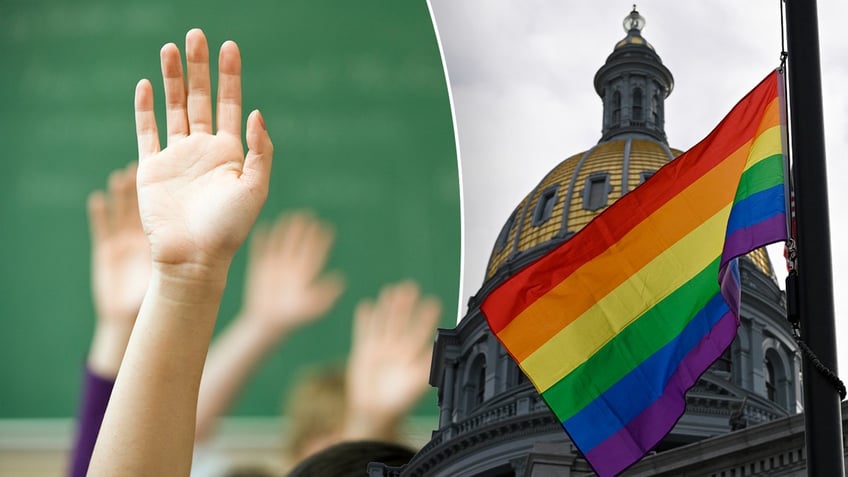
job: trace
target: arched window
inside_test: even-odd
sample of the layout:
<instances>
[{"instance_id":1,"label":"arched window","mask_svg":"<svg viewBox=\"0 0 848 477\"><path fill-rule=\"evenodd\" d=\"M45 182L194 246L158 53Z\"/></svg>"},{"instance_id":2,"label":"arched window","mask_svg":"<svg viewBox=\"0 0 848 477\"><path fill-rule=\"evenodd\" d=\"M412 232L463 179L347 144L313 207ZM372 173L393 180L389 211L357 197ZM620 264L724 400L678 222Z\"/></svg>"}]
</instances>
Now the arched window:
<instances>
[{"instance_id":1,"label":"arched window","mask_svg":"<svg viewBox=\"0 0 848 477\"><path fill-rule=\"evenodd\" d=\"M485 396L486 368L484 364L477 372L476 392L475 397L475 404L479 405L483 403Z\"/></svg>"},{"instance_id":2,"label":"arched window","mask_svg":"<svg viewBox=\"0 0 848 477\"><path fill-rule=\"evenodd\" d=\"M635 121L644 121L643 112L643 105L642 90L639 88L635 88L633 92L632 119Z\"/></svg>"},{"instance_id":3,"label":"arched window","mask_svg":"<svg viewBox=\"0 0 848 477\"><path fill-rule=\"evenodd\" d=\"M504 225L497 238L495 244L495 253L499 253L503 251L507 244L510 233L515 221L516 211L513 211L507 221Z\"/></svg>"},{"instance_id":4,"label":"arched window","mask_svg":"<svg viewBox=\"0 0 848 477\"><path fill-rule=\"evenodd\" d=\"M605 172L590 175L586 180L583 192L583 208L592 211L598 210L606 206L608 202L608 196L612 189L610 182L610 174Z\"/></svg>"},{"instance_id":5,"label":"arched window","mask_svg":"<svg viewBox=\"0 0 848 477\"><path fill-rule=\"evenodd\" d=\"M792 387L792 381L790 377L791 369L781 349L773 347L769 347L765 349L764 355L763 372L765 380L765 387L766 397L770 400L785 408L789 409L791 404L794 400L794 393Z\"/></svg>"},{"instance_id":6,"label":"arched window","mask_svg":"<svg viewBox=\"0 0 848 477\"><path fill-rule=\"evenodd\" d=\"M612 116L611 118L612 126L615 127L619 126L621 122L621 94L617 91L613 92L612 105Z\"/></svg>"},{"instance_id":7,"label":"arched window","mask_svg":"<svg viewBox=\"0 0 848 477\"><path fill-rule=\"evenodd\" d=\"M776 402L776 385L775 387L776 377L774 367L771 361L767 357L765 361L766 372L765 381L767 397L770 401Z\"/></svg>"},{"instance_id":8,"label":"arched window","mask_svg":"<svg viewBox=\"0 0 848 477\"><path fill-rule=\"evenodd\" d=\"M653 95L652 100L652 109L651 107L652 120L655 125L659 125L659 101L657 95Z\"/></svg>"},{"instance_id":9,"label":"arched window","mask_svg":"<svg viewBox=\"0 0 848 477\"><path fill-rule=\"evenodd\" d=\"M551 216L557 197L557 186L555 185L547 188L541 193L536 205L532 219L532 226L539 226L548 220Z\"/></svg>"},{"instance_id":10,"label":"arched window","mask_svg":"<svg viewBox=\"0 0 848 477\"><path fill-rule=\"evenodd\" d=\"M486 364L485 355L481 353L476 356L473 360L466 376L465 389L465 394L466 412L470 413L481 404L485 399Z\"/></svg>"}]
</instances>

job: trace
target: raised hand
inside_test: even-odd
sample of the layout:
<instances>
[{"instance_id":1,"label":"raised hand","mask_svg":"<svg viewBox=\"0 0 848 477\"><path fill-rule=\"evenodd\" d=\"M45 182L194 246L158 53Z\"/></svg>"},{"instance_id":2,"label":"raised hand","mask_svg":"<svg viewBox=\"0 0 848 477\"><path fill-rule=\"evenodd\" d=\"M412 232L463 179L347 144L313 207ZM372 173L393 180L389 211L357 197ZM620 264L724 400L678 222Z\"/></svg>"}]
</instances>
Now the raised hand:
<instances>
[{"instance_id":1,"label":"raised hand","mask_svg":"<svg viewBox=\"0 0 848 477\"><path fill-rule=\"evenodd\" d=\"M108 192L96 191L89 195L88 214L92 243L92 284L95 308L99 319L109 321L120 320L134 322L146 290L150 276L151 263L148 241L140 223L136 190L136 165L132 164L125 169L113 172L109 177Z\"/></svg>"},{"instance_id":2,"label":"raised hand","mask_svg":"<svg viewBox=\"0 0 848 477\"><path fill-rule=\"evenodd\" d=\"M160 53L165 92L168 146L161 151L153 104L152 88L148 80L141 80L136 88L135 110L139 152L138 191L141 220L150 242L153 263L159 265L175 265L208 266L229 261L248 233L266 198L273 148L260 113L254 110L248 118L246 132L248 154L244 156L241 138L241 60L237 44L228 40L220 49L217 106L217 128L213 134L207 38L196 28L186 35L186 53L188 80L184 80L179 50L174 44L165 44Z\"/></svg>"},{"instance_id":3,"label":"raised hand","mask_svg":"<svg viewBox=\"0 0 848 477\"><path fill-rule=\"evenodd\" d=\"M148 242L140 223L136 191L136 166L133 164L124 169L113 172L110 176L107 191L95 191L88 198L88 214L92 245L91 268L93 297L97 318L94 339L90 350L88 364L90 369L101 377L112 378L116 376L131 331L146 291L151 273L151 262Z\"/></svg>"},{"instance_id":4,"label":"raised hand","mask_svg":"<svg viewBox=\"0 0 848 477\"><path fill-rule=\"evenodd\" d=\"M343 289L342 278L336 273L323 273L333 239L330 228L305 211L282 216L268 229L258 228L254 233L250 248L242 310L239 315L214 342L210 350L203 373L198 401L196 432L196 441L202 441L211 436L215 423L242 389L247 378L267 355L278 346L285 336L299 326L323 316L335 302Z\"/></svg>"},{"instance_id":5,"label":"raised hand","mask_svg":"<svg viewBox=\"0 0 848 477\"><path fill-rule=\"evenodd\" d=\"M217 106L217 127L213 134L207 39L200 30L192 30L186 36L187 81L183 75L179 50L171 43L160 50L165 91L168 145L160 150L151 83L142 79L135 92L135 112L139 151L137 179L139 209L142 226L149 241L152 267L150 283L141 306L102 425L88 471L88 476L181 476L189 474L195 429L195 418L201 374L232 257L248 233L267 196L273 147L258 110L248 117L246 132L248 152L245 157L241 140L241 70L239 50L234 42L225 42L220 49Z\"/></svg>"},{"instance_id":6,"label":"raised hand","mask_svg":"<svg viewBox=\"0 0 848 477\"><path fill-rule=\"evenodd\" d=\"M348 400L345 431L345 439L391 439L400 421L427 389L434 334L441 312L440 302L433 297L422 298L416 284L408 282L384 287L376 303L366 300L357 306L353 331L353 344L347 370Z\"/></svg>"},{"instance_id":7,"label":"raised hand","mask_svg":"<svg viewBox=\"0 0 848 477\"><path fill-rule=\"evenodd\" d=\"M344 287L342 277L337 273L323 273L333 240L333 234L329 226L319 221L310 212L300 211L281 216L270 228L257 228L251 241L241 318L255 321L268 332L284 332L323 316L336 301Z\"/></svg>"}]
</instances>

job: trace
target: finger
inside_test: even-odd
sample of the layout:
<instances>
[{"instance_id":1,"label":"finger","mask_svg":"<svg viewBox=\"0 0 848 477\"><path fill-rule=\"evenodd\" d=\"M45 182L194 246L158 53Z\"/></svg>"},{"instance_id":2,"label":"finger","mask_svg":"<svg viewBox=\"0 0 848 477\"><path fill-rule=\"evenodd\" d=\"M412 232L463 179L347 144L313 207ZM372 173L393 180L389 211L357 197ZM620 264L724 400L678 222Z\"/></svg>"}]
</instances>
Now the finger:
<instances>
[{"instance_id":1,"label":"finger","mask_svg":"<svg viewBox=\"0 0 848 477\"><path fill-rule=\"evenodd\" d=\"M391 303L385 325L387 334L394 337L402 337L408 333L408 328L415 319L415 306L419 297L419 290L417 285L412 282L401 282L396 288L394 298Z\"/></svg>"},{"instance_id":2,"label":"finger","mask_svg":"<svg viewBox=\"0 0 848 477\"><path fill-rule=\"evenodd\" d=\"M380 337L384 340L393 341L397 330L397 326L394 326L397 310L396 302L401 288L401 284L393 284L382 287L375 308L374 319L377 324L374 330L375 335Z\"/></svg>"},{"instance_id":3,"label":"finger","mask_svg":"<svg viewBox=\"0 0 848 477\"><path fill-rule=\"evenodd\" d=\"M285 262L288 267L293 267L293 262L298 255L305 225L306 224L300 211L283 214L276 222L272 234L273 246L281 261Z\"/></svg>"},{"instance_id":4,"label":"finger","mask_svg":"<svg viewBox=\"0 0 848 477\"><path fill-rule=\"evenodd\" d=\"M240 54L237 44L232 41L227 41L221 47L219 55L218 101L216 110L217 132L225 132L233 135L241 140L242 103L241 90L241 61Z\"/></svg>"},{"instance_id":5,"label":"finger","mask_svg":"<svg viewBox=\"0 0 848 477\"><path fill-rule=\"evenodd\" d=\"M180 53L176 44L170 43L162 47L160 54L160 61L165 93L168 144L189 134L189 127L187 115L185 83Z\"/></svg>"},{"instance_id":6,"label":"finger","mask_svg":"<svg viewBox=\"0 0 848 477\"><path fill-rule=\"evenodd\" d=\"M192 29L186 35L186 52L188 83L187 105L189 128L190 133L212 133L211 89L209 71L209 56L207 40L201 29Z\"/></svg>"},{"instance_id":7,"label":"finger","mask_svg":"<svg viewBox=\"0 0 848 477\"><path fill-rule=\"evenodd\" d=\"M363 346L367 346L367 344L373 334L374 326L374 321L375 312L374 303L367 299L359 302L356 307L354 313L354 320L352 336L353 340L352 347L354 351Z\"/></svg>"},{"instance_id":8,"label":"finger","mask_svg":"<svg viewBox=\"0 0 848 477\"><path fill-rule=\"evenodd\" d=\"M125 170L127 175L128 183L126 199L127 203L128 214L127 218L129 226L137 230L141 230L142 226L138 206L137 183L137 162L131 162Z\"/></svg>"},{"instance_id":9,"label":"finger","mask_svg":"<svg viewBox=\"0 0 848 477\"><path fill-rule=\"evenodd\" d=\"M117 231L124 229L127 225L128 208L127 197L128 182L127 177L124 171L116 171L109 177L109 190L111 209L111 215L112 227Z\"/></svg>"},{"instance_id":10,"label":"finger","mask_svg":"<svg viewBox=\"0 0 848 477\"><path fill-rule=\"evenodd\" d=\"M243 296L245 300L257 293L263 293L257 287L257 283L261 284L264 277L269 269L264 262L269 260L269 251L268 247L269 227L264 223L258 223L252 232L248 246L247 267L246 266Z\"/></svg>"},{"instance_id":11,"label":"finger","mask_svg":"<svg viewBox=\"0 0 848 477\"><path fill-rule=\"evenodd\" d=\"M291 231L284 252L288 258L288 261L304 275L308 274L313 276L317 273L310 268L310 264L313 260L310 256L312 244L311 243L316 225L317 219L308 210L301 210L293 213L291 217Z\"/></svg>"},{"instance_id":12,"label":"finger","mask_svg":"<svg viewBox=\"0 0 848 477\"><path fill-rule=\"evenodd\" d=\"M248 268L253 269L257 263L263 260L267 253L269 233L268 225L261 223L255 226L249 245L248 262Z\"/></svg>"},{"instance_id":13,"label":"finger","mask_svg":"<svg viewBox=\"0 0 848 477\"><path fill-rule=\"evenodd\" d=\"M410 373L412 376L418 376L411 381L421 384L417 391L419 398L426 390L429 383L429 378L432 367L433 346L432 341L427 346L417 358ZM412 404L417 403L418 398L413 400Z\"/></svg>"},{"instance_id":14,"label":"finger","mask_svg":"<svg viewBox=\"0 0 848 477\"><path fill-rule=\"evenodd\" d=\"M137 85L135 93L135 98L134 102L136 130L139 155L139 160L142 160L160 151L160 146L153 104L153 93L151 83L146 79L142 79Z\"/></svg>"},{"instance_id":15,"label":"finger","mask_svg":"<svg viewBox=\"0 0 848 477\"><path fill-rule=\"evenodd\" d=\"M419 369L418 373L422 373L428 376L431 367L434 344L433 334L420 335L421 340L412 347L403 347L407 359L408 357L410 367L414 369L422 367L426 369ZM424 378L425 382L428 379Z\"/></svg>"},{"instance_id":16,"label":"finger","mask_svg":"<svg viewBox=\"0 0 848 477\"><path fill-rule=\"evenodd\" d=\"M333 232L331 228L310 214L309 217L310 221L303 237L300 254L299 253L302 270L312 276L318 275L324 268L329 257L330 248L333 240Z\"/></svg>"},{"instance_id":17,"label":"finger","mask_svg":"<svg viewBox=\"0 0 848 477\"><path fill-rule=\"evenodd\" d=\"M439 318L441 314L441 305L438 299L432 298L426 298L419 303L416 315L415 323L411 325L405 341L399 348L404 350L405 357L409 360L411 368L410 374L418 374L426 381L432 362L432 356L434 344L434 337Z\"/></svg>"},{"instance_id":18,"label":"finger","mask_svg":"<svg viewBox=\"0 0 848 477\"><path fill-rule=\"evenodd\" d=\"M246 135L248 150L243 169L242 179L248 182L257 193L264 193L266 197L270 178L274 148L266 129L263 117L259 111L255 109L248 118Z\"/></svg>"},{"instance_id":19,"label":"finger","mask_svg":"<svg viewBox=\"0 0 848 477\"><path fill-rule=\"evenodd\" d=\"M88 198L87 203L87 209L91 240L93 244L97 244L108 236L109 232L107 205L105 194L99 190L91 193Z\"/></svg>"},{"instance_id":20,"label":"finger","mask_svg":"<svg viewBox=\"0 0 848 477\"><path fill-rule=\"evenodd\" d=\"M384 325L386 320L390 315L391 305L394 299L395 289L395 285L387 285L382 288L379 293L374 307L373 316L374 314L373 321L380 323L373 327L375 332L379 334L385 334L386 328Z\"/></svg>"}]
</instances>

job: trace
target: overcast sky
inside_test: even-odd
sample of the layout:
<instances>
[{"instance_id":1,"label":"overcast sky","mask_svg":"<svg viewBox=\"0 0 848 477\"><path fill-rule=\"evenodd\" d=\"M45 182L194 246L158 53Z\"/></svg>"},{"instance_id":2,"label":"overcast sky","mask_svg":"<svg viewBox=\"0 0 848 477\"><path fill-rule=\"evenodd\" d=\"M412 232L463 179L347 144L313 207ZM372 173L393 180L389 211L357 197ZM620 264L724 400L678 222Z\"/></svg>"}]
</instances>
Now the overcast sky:
<instances>
[{"instance_id":1,"label":"overcast sky","mask_svg":"<svg viewBox=\"0 0 848 477\"><path fill-rule=\"evenodd\" d=\"M463 203L464 263L460 315L464 315L468 298L479 290L494 241L504 222L521 199L559 162L594 145L600 137L602 104L593 87L594 75L618 41L626 36L621 24L632 8L632 3L622 1L566 2L562 0L430 0L449 78L458 135ZM770 71L778 65L781 45L779 3L775 0L713 0L709 2L645 0L636 5L647 22L642 34L654 47L675 78L674 90L666 100L666 133L671 146L685 151L707 135L732 107ZM834 281L840 368L848 370L848 293L839 293L848 286L848 247L834 245L848 242L845 207L848 202L848 123L848 37L841 30L848 8L843 0L820 0L818 4L829 186ZM771 256L780 277L786 276L779 246Z\"/></svg>"}]
</instances>

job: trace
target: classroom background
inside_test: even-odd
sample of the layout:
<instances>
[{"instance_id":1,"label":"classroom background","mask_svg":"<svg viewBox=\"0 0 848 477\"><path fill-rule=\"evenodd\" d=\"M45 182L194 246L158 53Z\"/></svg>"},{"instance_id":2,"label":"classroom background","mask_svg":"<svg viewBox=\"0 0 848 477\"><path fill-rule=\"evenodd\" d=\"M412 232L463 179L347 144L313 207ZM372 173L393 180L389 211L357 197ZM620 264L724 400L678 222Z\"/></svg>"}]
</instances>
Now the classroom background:
<instances>
[{"instance_id":1,"label":"classroom background","mask_svg":"<svg viewBox=\"0 0 848 477\"><path fill-rule=\"evenodd\" d=\"M0 184L0 380L0 475L11 453L45 447L58 456L70 438L85 358L94 324L89 271L89 241L84 204L89 191L104 187L109 173L137 158L131 97L137 80L146 77L153 82L160 128L165 124L158 49L169 41L183 48L185 31L200 26L208 35L215 83L217 49L227 38L238 42L243 56L244 111L261 108L276 148L270 195L259 220L268 222L285 210L308 208L335 227L336 241L327 269L342 271L348 287L328 317L297 332L259 369L232 410L236 429L277 428L283 396L304 367L343 361L348 351L353 306L363 297L375 296L383 284L411 277L443 302L442 327L455 325L460 271L460 193L450 104L437 41L426 3L377 0L350 2L304 0L235 2L223 1L2 0L0 6L0 141L4 153ZM234 262L217 324L219 331L237 312L242 291L245 253L242 249ZM436 393L430 392L415 411L421 433L436 427Z\"/></svg>"}]
</instances>

